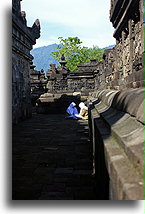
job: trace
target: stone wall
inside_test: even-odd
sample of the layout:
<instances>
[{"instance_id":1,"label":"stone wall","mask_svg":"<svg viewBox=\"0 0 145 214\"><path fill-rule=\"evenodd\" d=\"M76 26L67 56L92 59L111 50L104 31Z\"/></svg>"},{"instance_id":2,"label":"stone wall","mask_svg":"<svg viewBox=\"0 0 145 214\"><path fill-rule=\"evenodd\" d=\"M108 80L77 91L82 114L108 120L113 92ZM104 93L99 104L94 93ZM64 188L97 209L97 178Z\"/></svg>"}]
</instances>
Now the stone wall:
<instances>
[{"instance_id":1,"label":"stone wall","mask_svg":"<svg viewBox=\"0 0 145 214\"><path fill-rule=\"evenodd\" d=\"M89 63L79 63L78 66L78 71L76 72L70 72L69 76L68 77L68 90L72 92L80 92L87 95L88 93L89 92L94 90L95 88L95 72L98 64L96 59L92 59Z\"/></svg>"},{"instance_id":2,"label":"stone wall","mask_svg":"<svg viewBox=\"0 0 145 214\"><path fill-rule=\"evenodd\" d=\"M115 29L114 36L116 39L116 44L113 49L105 50L103 57L103 61L98 64L95 78L97 83L94 92L89 94L88 102L89 108L89 120L90 138L93 144L94 172L98 189L100 190L102 199L106 198L106 187L109 187L109 198L112 200L143 200L144 182L143 178L144 158L143 159L144 148L143 141L144 143L143 133L144 127L143 108L144 92L143 85L144 81L143 74L143 56L144 52L143 45L143 0L126 0L122 1L118 0L111 0L110 19Z\"/></svg>"},{"instance_id":3,"label":"stone wall","mask_svg":"<svg viewBox=\"0 0 145 214\"><path fill-rule=\"evenodd\" d=\"M50 64L50 68L47 72L48 85L47 83L48 92L55 93L62 92L66 92L68 87L67 84L67 75L68 73L67 69L60 68L56 68L56 65L54 64Z\"/></svg>"},{"instance_id":4,"label":"stone wall","mask_svg":"<svg viewBox=\"0 0 145 214\"><path fill-rule=\"evenodd\" d=\"M112 86L117 86L121 89L125 87L130 88L134 88L143 87L143 54L144 50L143 33L144 26L143 25L143 0L134 0L126 1L128 0L120 1L115 1L111 1L110 19L115 29L114 36L116 39L116 44L113 55L114 59L113 66L115 68L114 72L119 74L113 79L116 80L115 85L113 83Z\"/></svg>"},{"instance_id":5,"label":"stone wall","mask_svg":"<svg viewBox=\"0 0 145 214\"><path fill-rule=\"evenodd\" d=\"M95 89L95 82L96 84L95 75L96 75L95 71L97 67L97 62L95 58L88 63L82 63L78 64L78 71L74 72L69 71L69 69L65 66L61 66L57 68L55 64L51 64L50 67L50 68L47 72L48 86L47 84L48 92L55 93L68 93L79 92L85 94L87 94ZM65 64L67 63L64 60Z\"/></svg>"},{"instance_id":6,"label":"stone wall","mask_svg":"<svg viewBox=\"0 0 145 214\"><path fill-rule=\"evenodd\" d=\"M144 128L143 109L143 99L144 89L131 89L119 91L106 89L104 90L99 90L93 93L89 100L89 118L90 136L93 143L93 152L95 171L94 173L96 178L97 187L101 192L103 200L106 196L106 189L104 188L108 183L110 192L109 198L112 200L143 200L144 181L143 177L144 165L144 160L143 156L144 150L144 139L143 132Z\"/></svg>"},{"instance_id":7,"label":"stone wall","mask_svg":"<svg viewBox=\"0 0 145 214\"><path fill-rule=\"evenodd\" d=\"M124 1L116 0L117 1L112 0L111 2L110 19L115 29L114 35L113 35L116 39L116 44L114 48L105 50L104 53L103 58L101 62L97 63L96 68L94 79L95 79L95 89L102 88L118 89L131 88L136 88L143 87L144 82L143 71L143 60L144 48L143 31L144 27L143 22L143 0L129 0L131 1L125 0ZM87 63L81 63L81 71L84 72L88 69L85 67ZM87 70L91 71L91 67Z\"/></svg>"},{"instance_id":8,"label":"stone wall","mask_svg":"<svg viewBox=\"0 0 145 214\"><path fill-rule=\"evenodd\" d=\"M41 71L35 70L35 66L36 67L33 63L30 65L30 76L31 92L31 101L33 106L35 106L36 102L36 101L40 96L42 94L46 92L47 90L46 86L48 81L46 77L45 76L44 70L42 69Z\"/></svg>"},{"instance_id":9,"label":"stone wall","mask_svg":"<svg viewBox=\"0 0 145 214\"><path fill-rule=\"evenodd\" d=\"M30 54L30 49L31 51L33 45L36 43L36 39L38 39L40 35L40 25L39 20L36 20L33 25L32 28L28 27L27 26L26 16L25 12L21 10L20 0L13 0L12 5L12 115L12 119L13 123L18 123L18 121L31 116L31 100L30 89L31 91L30 84L30 62L33 58Z\"/></svg>"}]
</instances>

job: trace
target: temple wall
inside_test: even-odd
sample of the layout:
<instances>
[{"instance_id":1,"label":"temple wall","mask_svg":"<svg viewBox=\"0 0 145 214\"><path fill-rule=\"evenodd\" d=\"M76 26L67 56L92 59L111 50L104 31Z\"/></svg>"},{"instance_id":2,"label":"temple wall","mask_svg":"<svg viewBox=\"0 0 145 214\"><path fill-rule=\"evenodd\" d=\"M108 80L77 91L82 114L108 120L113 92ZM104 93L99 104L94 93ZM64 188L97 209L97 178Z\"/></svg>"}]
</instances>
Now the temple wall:
<instances>
[{"instance_id":1,"label":"temple wall","mask_svg":"<svg viewBox=\"0 0 145 214\"><path fill-rule=\"evenodd\" d=\"M116 39L116 45L114 49L114 61L115 73L118 73L117 78L115 78L117 87L118 85L120 89L127 88L136 88L143 87L143 55L144 51L143 32L144 27L143 24L143 2L142 0L118 1L111 1L110 19L115 29L114 36Z\"/></svg>"},{"instance_id":2,"label":"temple wall","mask_svg":"<svg viewBox=\"0 0 145 214\"><path fill-rule=\"evenodd\" d=\"M144 188L143 171L144 161L143 154L144 150L143 139L144 122L143 115L144 115L143 108L144 91L143 86L144 81L143 74L143 57L144 53L143 44L143 0L132 0L128 1L112 0L111 2L110 19L115 29L114 36L116 39L116 44L113 49L105 50L101 64L98 64L96 77L97 81L97 86L93 93L90 93L88 98L89 112L89 120L90 138L93 144L94 172L98 189L102 192L102 199L106 197L106 189L109 185L109 199L114 200L143 200L143 192Z\"/></svg>"},{"instance_id":3,"label":"temple wall","mask_svg":"<svg viewBox=\"0 0 145 214\"><path fill-rule=\"evenodd\" d=\"M102 195L102 199L106 197L106 189L109 184L109 190L110 192L109 199L114 200L143 200L144 181L143 176L144 161L143 157L144 149L144 139L143 132L144 128L143 109L143 99L144 89L130 89L119 91L107 89L97 91L88 99L89 105L89 122L90 134L91 140L93 144L93 153L95 170L94 175L95 173L96 184Z\"/></svg>"},{"instance_id":4,"label":"temple wall","mask_svg":"<svg viewBox=\"0 0 145 214\"><path fill-rule=\"evenodd\" d=\"M39 38L40 34L40 27L39 20L36 20L32 27L32 28L27 27L27 24L25 12L21 10L20 0L13 0L12 17L12 120L14 124L18 123L21 120L31 116L31 95L30 90L31 92L30 79L30 62L33 58L30 54L30 50L32 49L34 44L36 43L36 39Z\"/></svg>"}]
</instances>

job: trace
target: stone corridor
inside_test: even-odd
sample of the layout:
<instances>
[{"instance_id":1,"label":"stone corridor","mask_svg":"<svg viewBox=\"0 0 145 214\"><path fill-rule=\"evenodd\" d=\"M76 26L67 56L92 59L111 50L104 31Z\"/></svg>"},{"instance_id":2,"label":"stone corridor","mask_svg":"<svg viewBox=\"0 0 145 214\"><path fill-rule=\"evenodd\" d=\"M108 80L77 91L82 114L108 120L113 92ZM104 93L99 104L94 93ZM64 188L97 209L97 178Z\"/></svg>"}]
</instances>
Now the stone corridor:
<instances>
[{"instance_id":1,"label":"stone corridor","mask_svg":"<svg viewBox=\"0 0 145 214\"><path fill-rule=\"evenodd\" d=\"M32 118L22 122L16 126L13 126L13 172L12 170L13 178L13 185L12 189L13 195L13 200L89 200L96 199L95 185L94 178L92 174L92 148L89 140L88 131L88 122L83 120L75 120L65 119L65 115L53 115L35 114L35 112Z\"/></svg>"}]
</instances>

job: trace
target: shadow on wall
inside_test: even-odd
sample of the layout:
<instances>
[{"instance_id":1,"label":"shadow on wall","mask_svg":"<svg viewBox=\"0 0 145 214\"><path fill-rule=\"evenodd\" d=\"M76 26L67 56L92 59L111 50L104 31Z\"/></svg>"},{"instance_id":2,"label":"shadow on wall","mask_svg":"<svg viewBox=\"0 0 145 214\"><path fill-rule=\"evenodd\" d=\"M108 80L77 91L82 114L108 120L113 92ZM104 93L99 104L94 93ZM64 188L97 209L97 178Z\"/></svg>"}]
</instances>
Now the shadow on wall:
<instances>
[{"instance_id":1,"label":"shadow on wall","mask_svg":"<svg viewBox=\"0 0 145 214\"><path fill-rule=\"evenodd\" d=\"M78 109L78 106L81 101L85 102L87 99L87 97L80 98L82 97L78 95L76 95L76 96L64 94L47 94L45 95L40 97L36 102L36 112L42 114L65 114L66 112L67 107L69 106L71 102L75 102L77 106L76 106Z\"/></svg>"},{"instance_id":2,"label":"shadow on wall","mask_svg":"<svg viewBox=\"0 0 145 214\"><path fill-rule=\"evenodd\" d=\"M89 120L90 138L93 143L94 169L96 180L96 188L101 195L101 199L105 199L130 200L143 200L143 186L136 185L136 181L141 184L143 183L143 122L143 95L144 89L129 89L127 90L119 91L115 91L105 90L99 91L90 99L89 116ZM133 185L126 188L127 183ZM132 192L130 191L130 187L132 188Z\"/></svg>"}]
</instances>

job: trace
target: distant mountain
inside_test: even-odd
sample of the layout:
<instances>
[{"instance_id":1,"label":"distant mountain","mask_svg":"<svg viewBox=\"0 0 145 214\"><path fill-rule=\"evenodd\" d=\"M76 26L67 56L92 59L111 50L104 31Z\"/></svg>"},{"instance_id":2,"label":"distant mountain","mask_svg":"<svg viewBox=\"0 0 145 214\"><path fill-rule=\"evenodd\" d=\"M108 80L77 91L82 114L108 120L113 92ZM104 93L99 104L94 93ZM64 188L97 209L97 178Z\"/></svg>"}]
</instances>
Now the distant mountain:
<instances>
[{"instance_id":1,"label":"distant mountain","mask_svg":"<svg viewBox=\"0 0 145 214\"><path fill-rule=\"evenodd\" d=\"M53 44L51 45L45 46L33 49L31 52L31 53L34 58L33 63L36 67L36 70L39 70L44 69L45 73L50 67L50 64L56 64L57 67L59 64L59 62L51 56L51 53L55 51L57 51L57 47L60 45L56 44Z\"/></svg>"},{"instance_id":2,"label":"distant mountain","mask_svg":"<svg viewBox=\"0 0 145 214\"><path fill-rule=\"evenodd\" d=\"M33 49L31 52L31 53L34 58L33 62L36 67L36 70L39 70L44 69L45 73L50 67L50 64L56 64L57 67L59 64L59 62L51 56L51 53L58 50L57 47L61 45L56 44L52 44L50 45L41 47ZM116 45L111 45L109 46L102 49L110 49L114 47Z\"/></svg>"},{"instance_id":3,"label":"distant mountain","mask_svg":"<svg viewBox=\"0 0 145 214\"><path fill-rule=\"evenodd\" d=\"M108 46L102 49L111 49L116 45L112 45Z\"/></svg>"}]
</instances>

